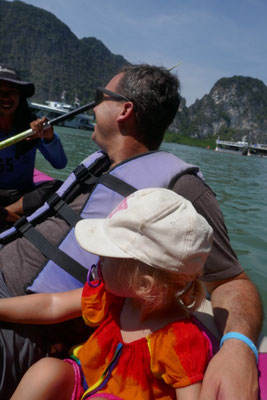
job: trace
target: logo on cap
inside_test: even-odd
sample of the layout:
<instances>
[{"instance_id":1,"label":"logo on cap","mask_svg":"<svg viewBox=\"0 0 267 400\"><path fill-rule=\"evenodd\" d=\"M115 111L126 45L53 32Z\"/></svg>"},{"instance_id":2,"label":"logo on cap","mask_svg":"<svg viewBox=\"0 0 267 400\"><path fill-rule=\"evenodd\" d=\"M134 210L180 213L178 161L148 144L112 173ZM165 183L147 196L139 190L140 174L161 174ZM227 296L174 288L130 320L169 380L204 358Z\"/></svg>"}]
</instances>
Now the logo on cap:
<instances>
[{"instance_id":1,"label":"logo on cap","mask_svg":"<svg viewBox=\"0 0 267 400\"><path fill-rule=\"evenodd\" d=\"M115 214L121 210L125 210L129 208L128 207L127 198L125 198L119 205L118 207L109 214L108 218L112 218Z\"/></svg>"}]
</instances>

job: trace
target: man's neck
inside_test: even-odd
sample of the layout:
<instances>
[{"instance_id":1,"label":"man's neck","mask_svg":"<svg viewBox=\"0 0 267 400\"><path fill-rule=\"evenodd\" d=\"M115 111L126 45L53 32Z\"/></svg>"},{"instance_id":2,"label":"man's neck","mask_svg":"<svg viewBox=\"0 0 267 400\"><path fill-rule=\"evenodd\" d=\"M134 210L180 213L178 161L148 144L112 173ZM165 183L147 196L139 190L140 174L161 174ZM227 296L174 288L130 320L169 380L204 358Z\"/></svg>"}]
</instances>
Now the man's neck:
<instances>
[{"instance_id":1,"label":"man's neck","mask_svg":"<svg viewBox=\"0 0 267 400\"><path fill-rule=\"evenodd\" d=\"M146 153L150 150L142 143L134 140L128 139L126 138L122 146L115 148L108 152L109 157L111 161L111 168L114 168L113 167L121 162L144 153Z\"/></svg>"}]
</instances>

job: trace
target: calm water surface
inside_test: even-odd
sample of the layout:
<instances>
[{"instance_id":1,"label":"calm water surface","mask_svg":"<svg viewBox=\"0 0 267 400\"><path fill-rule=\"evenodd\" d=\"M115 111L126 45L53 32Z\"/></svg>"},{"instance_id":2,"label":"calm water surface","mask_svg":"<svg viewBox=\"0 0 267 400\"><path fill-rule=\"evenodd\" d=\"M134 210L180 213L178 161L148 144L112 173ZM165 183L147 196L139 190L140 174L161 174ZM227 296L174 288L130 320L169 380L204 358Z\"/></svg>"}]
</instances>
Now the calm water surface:
<instances>
[{"instance_id":1,"label":"calm water surface","mask_svg":"<svg viewBox=\"0 0 267 400\"><path fill-rule=\"evenodd\" d=\"M259 289L264 305L265 310L267 310L267 204L267 158L253 156L247 157L235 154L221 153L195 147L164 143L162 149L169 151L188 162L199 166L207 182L216 194L225 218L232 245L244 269ZM54 170L41 156L37 155L37 168L59 179L65 179L72 170L89 154L93 153L98 148L91 139L91 133L84 131L80 131L57 127L56 131L60 135L69 161L67 167L61 171ZM267 321L265 317L263 333L267 336Z\"/></svg>"}]
</instances>

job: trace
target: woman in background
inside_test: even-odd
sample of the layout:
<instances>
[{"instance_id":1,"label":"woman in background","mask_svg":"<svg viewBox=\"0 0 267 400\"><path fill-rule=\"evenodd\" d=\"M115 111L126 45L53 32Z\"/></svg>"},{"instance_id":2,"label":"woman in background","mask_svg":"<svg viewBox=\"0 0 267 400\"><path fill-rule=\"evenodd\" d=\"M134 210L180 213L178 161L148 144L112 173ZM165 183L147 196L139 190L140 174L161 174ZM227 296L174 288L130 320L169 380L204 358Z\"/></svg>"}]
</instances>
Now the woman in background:
<instances>
[{"instance_id":1,"label":"woman in background","mask_svg":"<svg viewBox=\"0 0 267 400\"><path fill-rule=\"evenodd\" d=\"M15 70L3 64L0 64L0 141L4 140L30 128L33 129L34 135L16 144L10 146L0 151L0 205L7 208L2 208L1 213L0 224L6 220L11 221L18 219L21 214L30 213L36 208L53 192L60 186L61 182L53 180L43 183L36 189L33 179L36 152L37 148L55 169L61 169L65 167L67 163L67 159L63 147L59 138L54 132L52 126L44 127L45 118L39 119L31 112L26 99L34 94L35 88L33 83L22 81Z\"/></svg>"}]
</instances>

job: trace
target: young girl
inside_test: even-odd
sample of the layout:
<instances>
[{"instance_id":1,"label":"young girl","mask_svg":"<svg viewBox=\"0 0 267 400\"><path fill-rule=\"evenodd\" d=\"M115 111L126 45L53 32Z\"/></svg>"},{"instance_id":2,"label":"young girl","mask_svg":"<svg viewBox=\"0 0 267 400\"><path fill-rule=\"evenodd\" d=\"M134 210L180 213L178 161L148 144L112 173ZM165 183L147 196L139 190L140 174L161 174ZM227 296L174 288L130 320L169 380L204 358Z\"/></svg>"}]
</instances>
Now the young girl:
<instances>
[{"instance_id":1,"label":"young girl","mask_svg":"<svg viewBox=\"0 0 267 400\"><path fill-rule=\"evenodd\" d=\"M0 316L2 320L25 323L53 323L77 317L82 313L85 323L93 327L98 327L85 343L72 350L71 359L45 358L36 363L27 371L12 398L21 400L42 399L143 399L168 399L191 400L198 399L204 372L211 355L211 346L206 336L200 331L190 313L198 307L203 298L203 288L198 280L211 247L212 230L204 218L197 213L189 201L166 189L143 189L126 198L106 219L80 220L75 229L76 237L82 248L100 256L99 265L91 267L85 288L57 294L38 294L0 300Z\"/></svg>"}]
</instances>

